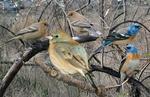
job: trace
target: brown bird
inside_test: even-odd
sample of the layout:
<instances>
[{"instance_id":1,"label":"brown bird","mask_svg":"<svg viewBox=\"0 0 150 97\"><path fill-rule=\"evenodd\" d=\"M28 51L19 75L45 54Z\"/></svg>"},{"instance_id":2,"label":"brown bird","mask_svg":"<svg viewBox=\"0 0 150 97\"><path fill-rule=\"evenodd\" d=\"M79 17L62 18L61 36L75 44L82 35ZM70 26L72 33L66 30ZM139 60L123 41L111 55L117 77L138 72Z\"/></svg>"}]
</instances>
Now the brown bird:
<instances>
[{"instance_id":1,"label":"brown bird","mask_svg":"<svg viewBox=\"0 0 150 97\"><path fill-rule=\"evenodd\" d=\"M73 29L77 34L81 34L88 33L90 35L97 36L102 34L102 33L98 31L94 28L94 24L93 24L84 16L75 11L69 11L67 16L69 19L71 23L71 26Z\"/></svg>"},{"instance_id":2,"label":"brown bird","mask_svg":"<svg viewBox=\"0 0 150 97\"><path fill-rule=\"evenodd\" d=\"M35 40L40 38L48 34L48 23L45 21L40 21L42 22L35 23L23 29L18 32L17 32L16 36L12 38L9 40L7 41L11 41L15 39L21 39L25 41L31 40Z\"/></svg>"},{"instance_id":3,"label":"brown bird","mask_svg":"<svg viewBox=\"0 0 150 97\"><path fill-rule=\"evenodd\" d=\"M21 41L24 45L24 41L26 41L30 43L39 39L42 37L47 35L48 33L48 23L45 21L40 21L42 22L35 23L27 27L26 27L23 29L17 32L17 34L12 38L5 42L3 42L5 43L1 45L5 45L10 42L17 39L21 40Z\"/></svg>"},{"instance_id":4,"label":"brown bird","mask_svg":"<svg viewBox=\"0 0 150 97\"><path fill-rule=\"evenodd\" d=\"M47 36L47 37L49 40L49 45L50 43L48 50L50 59L52 63L56 68L57 69L63 74L69 75L70 74L80 74L85 77L86 73L90 79L90 82L92 86L96 89L98 89L97 88L88 72L90 69L88 63L88 58L86 50L80 44L74 40L66 33L62 31L58 31L53 33L52 32L51 36Z\"/></svg>"}]
</instances>

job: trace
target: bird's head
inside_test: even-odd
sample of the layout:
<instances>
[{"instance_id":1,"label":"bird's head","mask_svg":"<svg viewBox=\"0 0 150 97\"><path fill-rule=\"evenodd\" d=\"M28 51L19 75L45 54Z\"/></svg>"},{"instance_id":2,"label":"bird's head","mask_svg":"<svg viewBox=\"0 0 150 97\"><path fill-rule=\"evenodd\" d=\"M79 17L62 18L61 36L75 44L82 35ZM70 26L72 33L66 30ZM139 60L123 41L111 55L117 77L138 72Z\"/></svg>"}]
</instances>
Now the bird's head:
<instances>
[{"instance_id":1,"label":"bird's head","mask_svg":"<svg viewBox=\"0 0 150 97\"><path fill-rule=\"evenodd\" d=\"M56 43L57 41L57 43L60 42L68 42L72 40L72 38L66 33L62 31L58 31L51 33L51 35L46 37L47 38L51 41L50 42Z\"/></svg>"},{"instance_id":2,"label":"bird's head","mask_svg":"<svg viewBox=\"0 0 150 97\"><path fill-rule=\"evenodd\" d=\"M43 20L41 21L40 22L41 26L40 26L42 30L41 33L45 34L43 35L46 36L47 36L49 31L49 27L50 29L48 22L44 20Z\"/></svg>"},{"instance_id":3,"label":"bird's head","mask_svg":"<svg viewBox=\"0 0 150 97\"><path fill-rule=\"evenodd\" d=\"M69 11L67 15L69 17L71 17L77 14L77 12L73 11Z\"/></svg>"},{"instance_id":4,"label":"bird's head","mask_svg":"<svg viewBox=\"0 0 150 97\"><path fill-rule=\"evenodd\" d=\"M70 20L71 21L76 21L74 20L81 18L82 17L84 17L77 12L75 11L69 11L67 15L67 16Z\"/></svg>"},{"instance_id":5,"label":"bird's head","mask_svg":"<svg viewBox=\"0 0 150 97\"><path fill-rule=\"evenodd\" d=\"M137 48L133 45L132 44L128 44L126 48L126 52L129 53L135 54L139 52L138 51Z\"/></svg>"},{"instance_id":6,"label":"bird's head","mask_svg":"<svg viewBox=\"0 0 150 97\"><path fill-rule=\"evenodd\" d=\"M141 27L138 23L134 23L134 24L129 25L127 33L127 35L132 36L138 35L137 34L139 31Z\"/></svg>"},{"instance_id":7,"label":"bird's head","mask_svg":"<svg viewBox=\"0 0 150 97\"><path fill-rule=\"evenodd\" d=\"M49 26L47 21L42 20L40 23L47 27Z\"/></svg>"}]
</instances>

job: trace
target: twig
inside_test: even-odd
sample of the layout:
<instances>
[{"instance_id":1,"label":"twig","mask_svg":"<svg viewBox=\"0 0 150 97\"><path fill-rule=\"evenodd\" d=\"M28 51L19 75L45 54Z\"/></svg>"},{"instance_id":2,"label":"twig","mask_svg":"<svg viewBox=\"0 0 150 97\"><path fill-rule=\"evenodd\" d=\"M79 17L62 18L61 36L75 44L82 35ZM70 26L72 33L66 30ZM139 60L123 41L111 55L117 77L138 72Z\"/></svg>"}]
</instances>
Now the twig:
<instances>
[{"instance_id":1,"label":"twig","mask_svg":"<svg viewBox=\"0 0 150 97\"><path fill-rule=\"evenodd\" d=\"M16 34L14 32L7 28L2 25L0 25L1 27L5 29L13 35L16 36ZM20 42L24 45L24 44L23 40L19 39Z\"/></svg>"},{"instance_id":2,"label":"twig","mask_svg":"<svg viewBox=\"0 0 150 97\"><path fill-rule=\"evenodd\" d=\"M144 27L146 30L150 32L150 30L143 24L137 21L129 20L122 22L113 27L109 30L109 32L113 32L113 30L114 30L121 25L125 23L137 23Z\"/></svg>"},{"instance_id":3,"label":"twig","mask_svg":"<svg viewBox=\"0 0 150 97\"><path fill-rule=\"evenodd\" d=\"M49 5L51 4L52 0L50 0L47 4L42 11L38 20L38 22L41 20L42 16Z\"/></svg>"},{"instance_id":4,"label":"twig","mask_svg":"<svg viewBox=\"0 0 150 97\"><path fill-rule=\"evenodd\" d=\"M70 31L71 33L70 34L72 38L74 35L73 30L71 26L70 20L68 19L67 14L64 9L64 7L63 9L57 1L54 2L61 8L61 9L64 14L65 17L69 26Z\"/></svg>"},{"instance_id":5,"label":"twig","mask_svg":"<svg viewBox=\"0 0 150 97\"><path fill-rule=\"evenodd\" d=\"M24 52L23 56L17 59L8 71L4 78L2 80L0 88L0 97L4 97L3 96L7 88L10 84L14 78L15 76L23 65L23 64L29 60L38 53L44 50L48 50L47 49L49 45L49 41L47 40L43 40L45 41L38 41L37 43L33 44L32 49L31 48ZM82 41L82 39L78 41L86 42L84 41ZM88 40L93 41L92 39L88 39ZM85 40L87 40L86 38Z\"/></svg>"},{"instance_id":6,"label":"twig","mask_svg":"<svg viewBox=\"0 0 150 97\"><path fill-rule=\"evenodd\" d=\"M113 17L112 21L110 25L110 28L109 31L117 18L115 17L118 12L118 10L121 4L121 2L120 2L115 11ZM110 34L111 34L110 30L109 33ZM121 16L123 13L120 15ZM119 17L118 15L117 17Z\"/></svg>"},{"instance_id":7,"label":"twig","mask_svg":"<svg viewBox=\"0 0 150 97\"><path fill-rule=\"evenodd\" d=\"M126 9L127 11L126 6L126 0L123 0L123 2L124 8L123 6L124 14L124 21L126 21L126 14L127 16L126 11L127 13Z\"/></svg>"},{"instance_id":8,"label":"twig","mask_svg":"<svg viewBox=\"0 0 150 97\"><path fill-rule=\"evenodd\" d=\"M146 68L149 66L150 62L146 64L141 70L139 74L138 80L140 80L141 77Z\"/></svg>"},{"instance_id":9,"label":"twig","mask_svg":"<svg viewBox=\"0 0 150 97\"><path fill-rule=\"evenodd\" d=\"M91 64L92 69L91 72L97 71L102 72L103 72L110 75L115 77L120 78L120 76L119 72L116 71L111 68L105 66L104 65L102 69L100 65L97 65ZM142 88L146 90L146 92L150 94L150 89L149 89L140 82L137 80L131 77L128 82L128 83L132 84L133 82L137 87Z\"/></svg>"},{"instance_id":10,"label":"twig","mask_svg":"<svg viewBox=\"0 0 150 97\"><path fill-rule=\"evenodd\" d=\"M15 62L11 61L0 61L0 64L8 64L6 65L10 64L13 64ZM39 66L33 63L25 63L24 66Z\"/></svg>"},{"instance_id":11,"label":"twig","mask_svg":"<svg viewBox=\"0 0 150 97\"><path fill-rule=\"evenodd\" d=\"M25 28L28 18L30 11L31 13L32 7L32 5L27 13L25 20L25 23L23 28Z\"/></svg>"},{"instance_id":12,"label":"twig","mask_svg":"<svg viewBox=\"0 0 150 97\"><path fill-rule=\"evenodd\" d=\"M91 2L91 0L88 0L87 4L83 5L81 8L74 10L77 12L87 7Z\"/></svg>"},{"instance_id":13,"label":"twig","mask_svg":"<svg viewBox=\"0 0 150 97\"><path fill-rule=\"evenodd\" d=\"M61 73L53 68L51 68L47 65L42 62L45 61L40 59L42 58L37 58L36 60L36 64L37 64L41 67L43 71L51 77L52 77L60 81L64 81L63 82L68 84L69 85L77 87L85 91L92 92L92 93L96 93L94 88L89 84L87 84L87 82L82 81L78 79L76 79L68 75L61 74ZM103 85L99 85L98 90L99 95L100 95L104 94L105 88Z\"/></svg>"},{"instance_id":14,"label":"twig","mask_svg":"<svg viewBox=\"0 0 150 97\"><path fill-rule=\"evenodd\" d=\"M145 81L146 79L150 78L150 75L141 80L141 82Z\"/></svg>"}]
</instances>

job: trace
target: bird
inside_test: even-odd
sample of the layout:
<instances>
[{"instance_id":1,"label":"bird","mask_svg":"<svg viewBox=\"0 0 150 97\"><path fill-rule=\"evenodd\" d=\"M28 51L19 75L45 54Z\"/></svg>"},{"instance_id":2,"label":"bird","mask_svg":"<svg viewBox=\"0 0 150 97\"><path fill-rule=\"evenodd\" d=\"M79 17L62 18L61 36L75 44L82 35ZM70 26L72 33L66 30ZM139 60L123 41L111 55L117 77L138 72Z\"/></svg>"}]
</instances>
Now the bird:
<instances>
[{"instance_id":1,"label":"bird","mask_svg":"<svg viewBox=\"0 0 150 97\"><path fill-rule=\"evenodd\" d=\"M77 36L78 35L86 34L94 36L98 36L102 34L101 32L96 30L93 23L90 21L89 20L89 19L75 11L69 11L67 15L67 16L70 21L72 29L76 32Z\"/></svg>"},{"instance_id":2,"label":"bird","mask_svg":"<svg viewBox=\"0 0 150 97\"><path fill-rule=\"evenodd\" d=\"M129 25L127 29L127 32L123 34L114 32L110 33L107 37L103 39L101 44L103 44L101 46L97 48L94 52L97 53L101 51L101 49L102 49L107 46L114 44L121 45L125 45L130 43L134 41L135 40L137 39L135 38L136 36L139 32L141 28L141 26L137 23L132 23L134 24Z\"/></svg>"},{"instance_id":3,"label":"bird","mask_svg":"<svg viewBox=\"0 0 150 97\"><path fill-rule=\"evenodd\" d=\"M3 43L5 44L14 40L18 39L24 41L35 41L41 38L42 37L46 36L48 33L48 23L45 21L39 21L41 22L34 23L31 25L22 29L19 31L17 33L14 37Z\"/></svg>"},{"instance_id":4,"label":"bird","mask_svg":"<svg viewBox=\"0 0 150 97\"><path fill-rule=\"evenodd\" d=\"M138 74L139 68L141 55L138 53L138 49L133 45L132 44L128 44L126 48L126 56L121 62L120 69L119 67L120 78L120 82L123 90L124 90L123 85L128 81L130 77L133 77L137 72ZM118 89L119 91L119 88Z\"/></svg>"},{"instance_id":5,"label":"bird","mask_svg":"<svg viewBox=\"0 0 150 97\"><path fill-rule=\"evenodd\" d=\"M45 21L40 21L42 22L34 23L31 25L27 27L26 27L23 29L17 32L16 36L10 39L9 41L11 41L15 39L21 39L25 41L38 39L46 35L47 35L48 31L48 23Z\"/></svg>"},{"instance_id":6,"label":"bird","mask_svg":"<svg viewBox=\"0 0 150 97\"><path fill-rule=\"evenodd\" d=\"M84 77L89 77L88 79L93 87L97 90L97 88L93 81L93 79L89 72L91 70L89 65L88 62L88 56L86 51L84 47L83 47L76 41L71 38L66 32L62 31L57 31L52 33L51 34L51 35L46 37L49 39L49 45L48 49L49 57L52 63L56 69L60 71L62 74L69 75L79 74L83 76Z\"/></svg>"}]
</instances>

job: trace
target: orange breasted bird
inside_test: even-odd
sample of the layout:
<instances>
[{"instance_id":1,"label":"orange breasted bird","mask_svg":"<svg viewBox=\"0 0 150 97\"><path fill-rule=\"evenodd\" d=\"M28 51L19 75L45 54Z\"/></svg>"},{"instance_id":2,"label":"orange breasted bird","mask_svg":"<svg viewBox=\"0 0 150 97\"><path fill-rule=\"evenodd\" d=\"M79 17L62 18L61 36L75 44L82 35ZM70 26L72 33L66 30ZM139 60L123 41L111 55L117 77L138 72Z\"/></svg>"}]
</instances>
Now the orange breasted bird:
<instances>
[{"instance_id":1,"label":"orange breasted bird","mask_svg":"<svg viewBox=\"0 0 150 97\"><path fill-rule=\"evenodd\" d=\"M140 58L141 57L139 53L138 52L137 48L133 45L132 44L128 44L126 48L126 52L127 54L123 61L122 60L121 65L119 69L120 75L120 81L123 89L124 89L123 86L123 84L127 82L128 81L130 77L132 77L137 73L138 73L139 70Z\"/></svg>"},{"instance_id":2,"label":"orange breasted bird","mask_svg":"<svg viewBox=\"0 0 150 97\"><path fill-rule=\"evenodd\" d=\"M80 74L85 77L86 73L90 79L90 82L92 86L96 89L98 89L97 88L88 72L90 69L89 65L88 64L88 56L86 51L84 47L81 46L78 42L74 40L66 33L62 31L58 31L53 33L49 36L46 37L49 39L49 46L48 50L50 59L52 63L56 68L58 70L63 74L69 75L72 74Z\"/></svg>"},{"instance_id":3,"label":"orange breasted bird","mask_svg":"<svg viewBox=\"0 0 150 97\"><path fill-rule=\"evenodd\" d=\"M110 34L104 39L102 41L102 45L94 51L96 52L95 53L102 51L100 50L105 47L113 44L122 45L128 44L134 41L136 37L137 33L138 34L141 27L139 24L135 23L130 25L129 25L126 33L124 34L122 34L114 32Z\"/></svg>"},{"instance_id":4,"label":"orange breasted bird","mask_svg":"<svg viewBox=\"0 0 150 97\"><path fill-rule=\"evenodd\" d=\"M102 33L98 31L94 28L94 24L93 24L84 16L75 11L69 11L67 15L67 16L69 19L71 23L71 26L76 33L79 34L88 33L88 35L90 35L97 36L102 34Z\"/></svg>"}]
</instances>

